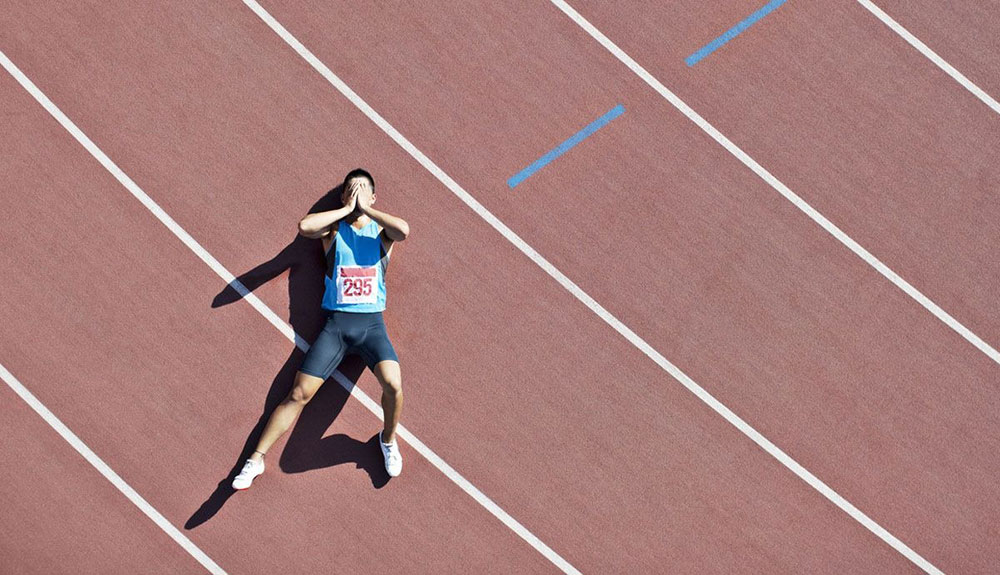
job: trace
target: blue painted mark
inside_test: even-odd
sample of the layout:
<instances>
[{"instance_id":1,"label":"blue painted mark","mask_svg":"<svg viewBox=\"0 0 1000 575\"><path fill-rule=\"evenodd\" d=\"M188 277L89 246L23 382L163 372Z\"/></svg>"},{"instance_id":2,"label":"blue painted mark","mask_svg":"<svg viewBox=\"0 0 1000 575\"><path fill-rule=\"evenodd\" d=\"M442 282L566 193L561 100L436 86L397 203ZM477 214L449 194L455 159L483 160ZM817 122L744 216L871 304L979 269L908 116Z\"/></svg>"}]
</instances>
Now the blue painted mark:
<instances>
[{"instance_id":1,"label":"blue painted mark","mask_svg":"<svg viewBox=\"0 0 1000 575\"><path fill-rule=\"evenodd\" d=\"M786 2L786 0L772 0L767 4L758 10L732 28L684 60L688 66L692 66L734 38L764 17Z\"/></svg>"},{"instance_id":2,"label":"blue painted mark","mask_svg":"<svg viewBox=\"0 0 1000 575\"><path fill-rule=\"evenodd\" d=\"M585 139L617 117L623 114L625 110L623 105L619 104L549 152L509 179L507 183L509 187L513 188L552 161Z\"/></svg>"}]
</instances>

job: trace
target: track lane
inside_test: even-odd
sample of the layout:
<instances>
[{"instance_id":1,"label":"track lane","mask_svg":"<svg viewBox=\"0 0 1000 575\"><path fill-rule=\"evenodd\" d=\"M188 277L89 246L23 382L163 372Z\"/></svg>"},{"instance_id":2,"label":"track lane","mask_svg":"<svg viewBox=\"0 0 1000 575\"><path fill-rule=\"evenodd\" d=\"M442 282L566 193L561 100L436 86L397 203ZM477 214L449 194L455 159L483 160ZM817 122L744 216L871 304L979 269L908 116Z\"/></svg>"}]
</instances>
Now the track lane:
<instances>
[{"instance_id":1,"label":"track lane","mask_svg":"<svg viewBox=\"0 0 1000 575\"><path fill-rule=\"evenodd\" d=\"M246 270L268 259L288 241L287 232L274 221L293 221L312 203L319 185L301 187L293 203L283 188L271 188L256 181L264 169L248 159L279 151L295 162L268 176L277 180L306 172L336 157L371 162L392 207L421 225L394 265L395 283L390 327L402 353L421 360L407 363L407 376L423 393L409 393L407 424L448 459L461 462L469 477L547 540L551 537L585 570L654 569L665 565L720 572L755 572L775 566L817 572L857 569L858 556L876 572L909 572L913 567L821 500L677 386L658 384L664 374L616 337L606 341L608 329L496 236L365 123L337 121L352 116L346 103L320 125L289 121L286 109L273 102L259 122L270 128L290 124L248 150L242 133L224 146L212 147L215 127L258 110L246 105L222 114L234 93L268 102L271 76L254 76L240 60L248 43L268 46L264 30L237 22L228 27L202 13L178 15L185 28L207 20L213 33L229 35L226 42L198 40L192 43L223 61L199 60L204 77L223 76L209 92L199 92L202 108L187 108L195 81L175 86L169 63L178 53L162 54L154 37L104 66L95 57L62 59L59 34L32 36L51 49L43 60L23 47L18 58L43 89L63 90L64 108L85 129L104 133L101 143L126 171L144 170L179 221L195 229L213 253L233 250L232 229L254 231L239 251ZM295 82L276 83L286 106L327 105L328 88L286 52L278 50ZM185 178L201 178L195 190L218 198L217 210L200 209L200 195L162 184L179 164L186 167ZM621 397L636 393L635 382L658 382L642 388L649 405L622 404ZM97 21L90 23L94 35L113 35L122 24ZM276 310L283 288L259 289ZM457 270L465 273L426 279L427 270ZM246 161L243 172L229 172L220 162ZM141 70L147 79L142 86L123 81ZM378 154L353 157L370 145ZM157 89L156 111L146 98ZM663 406L671 406L671 418L663 418ZM170 18L159 17L168 35ZM117 10L115 18L129 17L127 10ZM622 421L641 423L621 430ZM482 348L503 351L484 356ZM514 322L509 310L522 309ZM438 331L424 328L438 321ZM853 555L841 553L847 543Z\"/></svg>"},{"instance_id":2,"label":"track lane","mask_svg":"<svg viewBox=\"0 0 1000 575\"><path fill-rule=\"evenodd\" d=\"M374 438L380 423L334 384L325 386L269 461L270 469L249 492L230 498L222 487L266 401L270 403L288 391L301 354L288 355L291 345L248 305L210 306L223 287L216 276L167 231L6 74L2 86L5 116L11 119L11 137L4 139L3 170L16 193L0 196L5 215L3 293L13 305L2 308L4 364L43 402L149 502L230 573L391 570L406 566L425 572L473 571L504 572L516 567L541 574L555 569L435 470L409 453L408 482L387 482ZM3 515L4 532L26 521L41 523L54 559L68 560L80 544L57 523L45 523L62 498L54 496L36 516ZM145 559L142 549L169 568L177 557L159 555L167 546L140 547L132 560ZM56 462L67 469L78 469L79 456L70 451ZM127 515L132 504L120 496L108 512ZM86 528L109 540L113 535L102 525L92 520ZM149 520L140 515L134 533L145 534Z\"/></svg>"},{"instance_id":3,"label":"track lane","mask_svg":"<svg viewBox=\"0 0 1000 575\"><path fill-rule=\"evenodd\" d=\"M980 502L992 500L991 486L981 478L996 472L996 465L977 442L994 442L998 428L990 382L997 381L996 366L835 242L722 151L665 104L598 47L587 53L588 38L568 23L550 22L543 7L512 14L482 6L460 10L425 4L420 11L338 14L335 8L309 5L295 10L272 6L273 13L384 116L555 264L702 383L816 473L889 526L899 526L901 539L916 538L946 561L989 562L982 550L991 548L990 513ZM581 120L623 98L628 110L615 130L593 136L596 148L581 145L511 192L501 182L579 127ZM652 276L657 296L622 297L618 280L637 268ZM374 39L370 44L329 46L320 39L331 31ZM646 211L636 211L594 190L619 190ZM622 251L616 238L590 232L609 229L621 233L635 249ZM640 254L642 246L666 246L671 249ZM610 261L595 262L594 254L614 254Z\"/></svg>"},{"instance_id":4,"label":"track lane","mask_svg":"<svg viewBox=\"0 0 1000 575\"><path fill-rule=\"evenodd\" d=\"M985 2L955 1L946 4L924 0L877 0L876 5L898 22L973 82L995 99L1000 98L1000 4L993 0Z\"/></svg>"},{"instance_id":5,"label":"track lane","mask_svg":"<svg viewBox=\"0 0 1000 575\"><path fill-rule=\"evenodd\" d=\"M0 469L0 498L4 503L4 518L0 523L0 554L3 558L3 572L29 575L45 575L70 571L80 573L140 572L154 574L204 574L206 570L159 529L77 453L4 383L0 388L0 403L3 407L3 416L0 420L0 455L5 463Z\"/></svg>"},{"instance_id":6,"label":"track lane","mask_svg":"<svg viewBox=\"0 0 1000 575\"><path fill-rule=\"evenodd\" d=\"M584 1L572 3L591 22L774 175L919 290L996 349L1000 342L1000 312L993 303L1000 266L989 247L1000 241L1000 205L994 199L995 182L1000 181L1000 117L854 1L834 3L807 0L784 5L715 54L689 69L683 59L717 33L706 28L708 8L693 1L663 6L641 0L609 8L604 4ZM634 17L622 19L622 10Z\"/></svg>"}]
</instances>

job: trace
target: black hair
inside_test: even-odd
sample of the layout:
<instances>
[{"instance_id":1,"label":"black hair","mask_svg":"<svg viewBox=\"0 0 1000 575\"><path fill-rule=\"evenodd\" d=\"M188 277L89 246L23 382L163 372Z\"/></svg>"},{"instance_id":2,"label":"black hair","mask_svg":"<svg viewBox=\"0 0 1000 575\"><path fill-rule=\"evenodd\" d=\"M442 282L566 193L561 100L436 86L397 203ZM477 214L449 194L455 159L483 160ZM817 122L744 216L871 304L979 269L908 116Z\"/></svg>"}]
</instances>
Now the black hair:
<instances>
[{"instance_id":1,"label":"black hair","mask_svg":"<svg viewBox=\"0 0 1000 575\"><path fill-rule=\"evenodd\" d=\"M357 168L350 171L346 176L343 183L345 190L350 180L358 177L362 177L367 179L371 185L374 192L375 187L374 180L370 173L362 168Z\"/></svg>"}]
</instances>

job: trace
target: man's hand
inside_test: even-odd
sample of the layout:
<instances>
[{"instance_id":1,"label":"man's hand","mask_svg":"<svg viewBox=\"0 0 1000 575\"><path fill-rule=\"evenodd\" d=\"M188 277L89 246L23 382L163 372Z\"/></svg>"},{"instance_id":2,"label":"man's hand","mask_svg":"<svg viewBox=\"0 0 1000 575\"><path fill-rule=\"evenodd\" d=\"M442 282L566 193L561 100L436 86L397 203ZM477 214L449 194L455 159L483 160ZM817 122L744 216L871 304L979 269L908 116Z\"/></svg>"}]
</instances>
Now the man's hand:
<instances>
[{"instance_id":1,"label":"man's hand","mask_svg":"<svg viewBox=\"0 0 1000 575\"><path fill-rule=\"evenodd\" d=\"M357 187L353 182L348 191L348 195L347 199L344 204L344 208L349 208L349 213L354 212L357 208L357 200L358 198Z\"/></svg>"},{"instance_id":2,"label":"man's hand","mask_svg":"<svg viewBox=\"0 0 1000 575\"><path fill-rule=\"evenodd\" d=\"M353 194L356 199L357 205L357 210L363 213L367 214L369 209L374 201L372 188L366 180L356 181L352 187Z\"/></svg>"},{"instance_id":3,"label":"man's hand","mask_svg":"<svg viewBox=\"0 0 1000 575\"><path fill-rule=\"evenodd\" d=\"M357 202L357 194L352 192L348 194L343 206L339 208L322 212L312 213L307 214L299 223L298 228L300 234L307 238L314 239L328 236L335 229L337 222L349 216L356 210Z\"/></svg>"}]
</instances>

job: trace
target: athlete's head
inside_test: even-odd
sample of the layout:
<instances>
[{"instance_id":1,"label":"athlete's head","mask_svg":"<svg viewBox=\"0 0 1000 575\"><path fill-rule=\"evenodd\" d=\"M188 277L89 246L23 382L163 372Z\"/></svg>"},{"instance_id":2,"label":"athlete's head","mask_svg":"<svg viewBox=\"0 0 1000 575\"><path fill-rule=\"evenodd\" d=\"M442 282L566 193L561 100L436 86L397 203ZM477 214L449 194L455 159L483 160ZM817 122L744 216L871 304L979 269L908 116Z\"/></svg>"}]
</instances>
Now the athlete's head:
<instances>
[{"instance_id":1,"label":"athlete's head","mask_svg":"<svg viewBox=\"0 0 1000 575\"><path fill-rule=\"evenodd\" d=\"M346 176L344 180L342 195L342 201L346 205L353 189L357 189L359 194L370 194L372 204L375 200L375 195L374 180L370 173L363 169L357 168L349 172Z\"/></svg>"}]
</instances>

